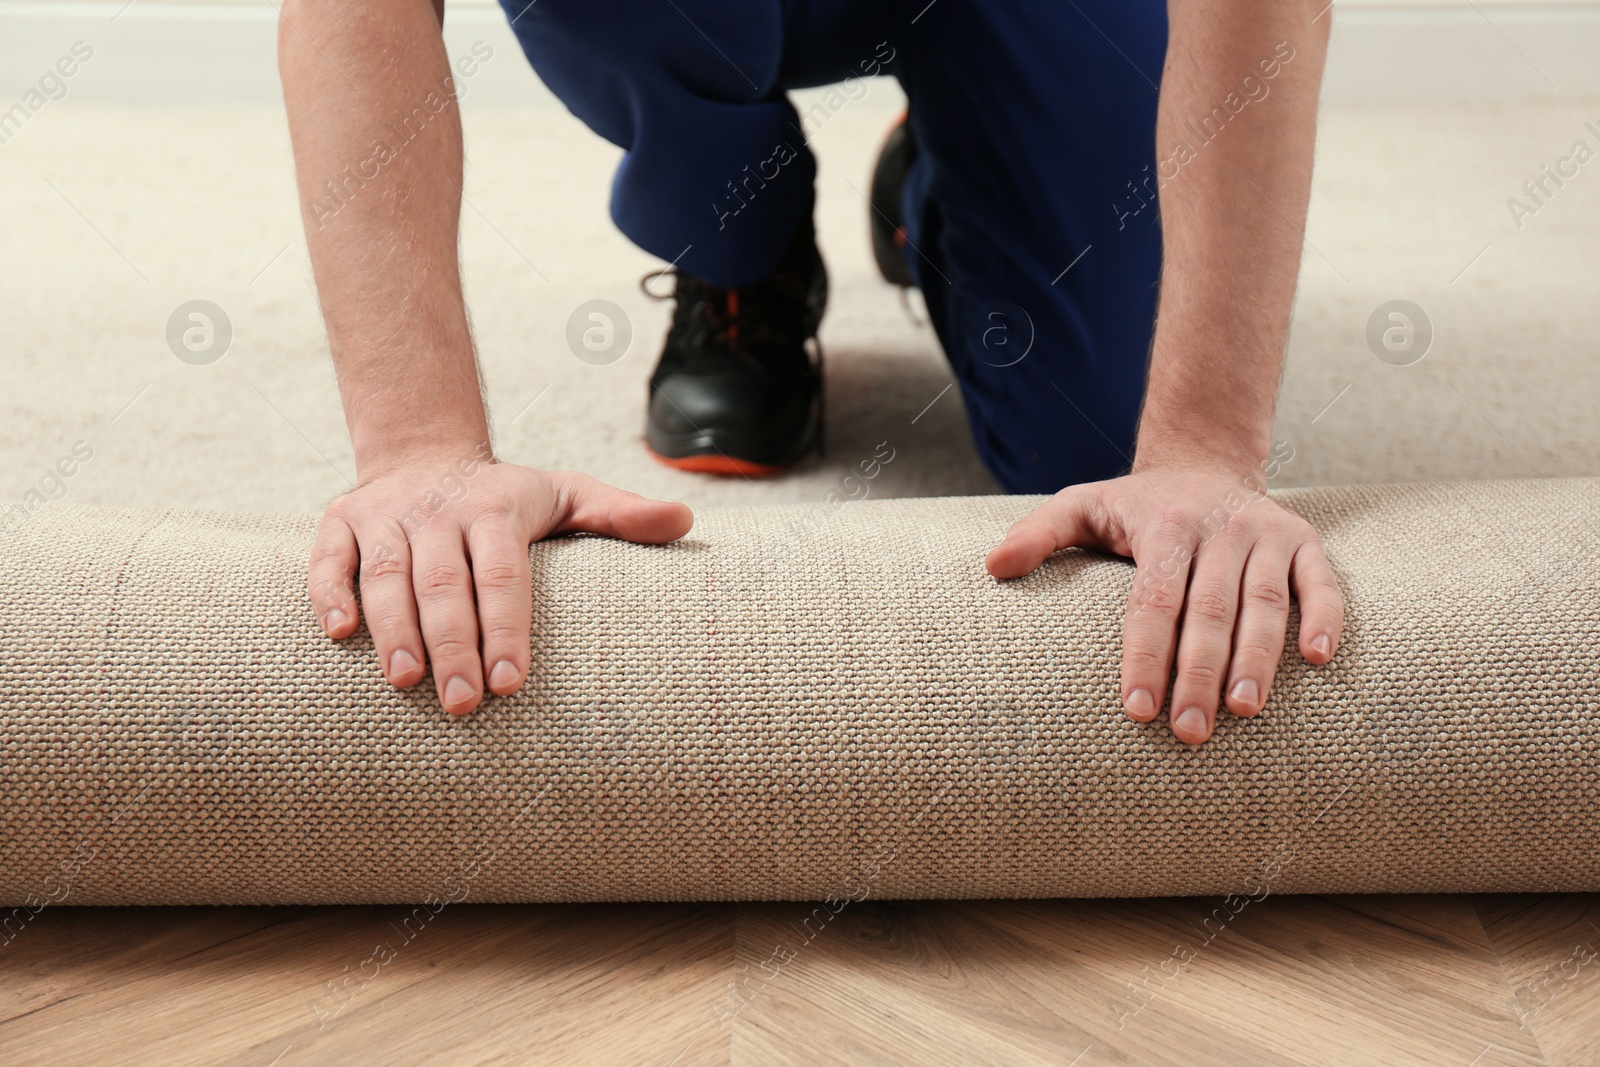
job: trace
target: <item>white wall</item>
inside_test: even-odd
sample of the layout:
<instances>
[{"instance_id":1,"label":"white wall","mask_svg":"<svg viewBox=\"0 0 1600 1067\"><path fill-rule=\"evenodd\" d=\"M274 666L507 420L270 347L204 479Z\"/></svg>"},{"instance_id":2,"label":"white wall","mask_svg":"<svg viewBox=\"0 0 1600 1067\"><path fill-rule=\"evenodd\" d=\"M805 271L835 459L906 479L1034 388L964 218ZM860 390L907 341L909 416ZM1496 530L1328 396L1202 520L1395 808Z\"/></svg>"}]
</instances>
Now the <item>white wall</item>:
<instances>
[{"instance_id":1,"label":"white wall","mask_svg":"<svg viewBox=\"0 0 1600 1067\"><path fill-rule=\"evenodd\" d=\"M1600 3L1595 0L1338 0L1333 9L1334 31L1325 83L1325 99L1339 101L1509 99L1533 96L1600 96Z\"/></svg>"},{"instance_id":2,"label":"white wall","mask_svg":"<svg viewBox=\"0 0 1600 1067\"><path fill-rule=\"evenodd\" d=\"M1331 101L1508 99L1546 95L1600 95L1600 0L1337 0L1333 7L1334 38L1326 84L1326 98ZM66 100L166 103L268 102L278 97L274 52L277 12L271 0L37 0L0 0L0 111L18 98L80 39L94 49L94 56L70 81ZM451 0L445 31L452 55L462 55L477 41L487 41L495 53L468 88L480 105L522 106L552 102L525 64L494 0Z\"/></svg>"}]
</instances>

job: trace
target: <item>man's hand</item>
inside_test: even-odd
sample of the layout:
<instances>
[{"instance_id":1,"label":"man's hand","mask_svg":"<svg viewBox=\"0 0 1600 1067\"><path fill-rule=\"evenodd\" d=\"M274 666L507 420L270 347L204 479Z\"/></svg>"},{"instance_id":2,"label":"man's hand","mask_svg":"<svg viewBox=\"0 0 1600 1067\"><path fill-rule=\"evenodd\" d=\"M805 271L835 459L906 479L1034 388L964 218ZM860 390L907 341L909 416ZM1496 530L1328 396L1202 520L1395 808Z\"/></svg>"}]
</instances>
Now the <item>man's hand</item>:
<instances>
[{"instance_id":1,"label":"man's hand","mask_svg":"<svg viewBox=\"0 0 1600 1067\"><path fill-rule=\"evenodd\" d=\"M1299 266L1312 167L1317 99L1328 38L1328 6L1321 0L1169 0L1169 40L1156 116L1163 274L1132 475L1069 488L1017 523L988 557L989 572L1004 579L1029 573L1057 548L1084 545L1135 558L1137 572L1124 632L1121 693L1129 716L1147 722L1159 715L1175 656L1171 727L1182 741L1198 745L1211 735L1220 701L1240 717L1258 713L1268 697L1285 640L1291 588L1301 602L1300 653L1314 665L1328 662L1339 642L1344 606L1320 540L1308 524L1264 496L1273 410ZM1198 115L1228 131L1195 148Z\"/></svg>"},{"instance_id":2,"label":"man's hand","mask_svg":"<svg viewBox=\"0 0 1600 1067\"><path fill-rule=\"evenodd\" d=\"M1125 621L1121 675L1122 702L1129 716L1144 723L1158 717L1176 654L1177 673L1172 692L1171 728L1180 740L1197 745L1211 736L1220 702L1238 717L1254 716L1266 703L1285 644L1291 589L1301 604L1300 654L1313 664L1327 664L1339 644L1344 603L1320 539L1309 523L1267 498L1260 475L1238 478L1203 470L1151 467L1116 479L1069 487L1014 524L986 561L989 572L999 579L1032 573L1055 550L1072 546L1094 548L1135 559L1137 570Z\"/></svg>"},{"instance_id":3,"label":"man's hand","mask_svg":"<svg viewBox=\"0 0 1600 1067\"><path fill-rule=\"evenodd\" d=\"M551 534L583 530L644 543L666 543L687 533L694 520L687 506L645 500L574 473L551 473L495 462L460 277L458 250L463 160L457 89L441 36L442 0L376 0L356 5L283 0L280 27L280 65L308 244L361 485L328 508L313 553L307 588L327 634L345 638L357 629L356 576L382 669L390 682L403 688L420 682L429 660L445 710L463 715L479 705L484 689L507 695L520 687L529 669L531 602L528 545Z\"/></svg>"},{"instance_id":4,"label":"man's hand","mask_svg":"<svg viewBox=\"0 0 1600 1067\"><path fill-rule=\"evenodd\" d=\"M407 688L420 682L430 660L443 707L452 714L464 715L480 705L484 687L501 696L515 692L527 677L530 656L531 584L528 548L532 542L554 534L582 531L648 544L667 543L686 534L693 516L686 505L654 501L606 485L580 473L543 471L473 458L444 456L429 460L412 460L339 498L325 513L312 555L307 589L326 633L338 640L355 633L359 619L354 588L356 574L380 665L390 684Z\"/></svg>"}]
</instances>

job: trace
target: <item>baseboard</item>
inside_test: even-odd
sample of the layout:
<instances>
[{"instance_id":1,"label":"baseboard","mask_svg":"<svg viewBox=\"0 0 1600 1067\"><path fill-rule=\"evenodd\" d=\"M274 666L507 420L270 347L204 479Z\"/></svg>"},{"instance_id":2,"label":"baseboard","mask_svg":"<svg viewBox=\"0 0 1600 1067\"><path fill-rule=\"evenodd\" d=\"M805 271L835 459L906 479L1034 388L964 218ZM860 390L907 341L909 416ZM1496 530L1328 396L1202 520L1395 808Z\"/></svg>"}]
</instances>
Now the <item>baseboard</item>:
<instances>
[{"instance_id":1,"label":"baseboard","mask_svg":"<svg viewBox=\"0 0 1600 1067\"><path fill-rule=\"evenodd\" d=\"M1334 31L1324 94L1328 101L1478 100L1555 95L1600 96L1600 0L1339 0L1331 6ZM279 95L275 58L276 11L273 3L253 0L0 0L0 111L35 86L79 40L94 53L66 84L65 96L78 101L177 104L273 102ZM474 44L493 53L472 76L468 94L485 106L553 105L554 100L527 68L495 0L451 0L445 34L453 57L470 54Z\"/></svg>"},{"instance_id":2,"label":"baseboard","mask_svg":"<svg viewBox=\"0 0 1600 1067\"><path fill-rule=\"evenodd\" d=\"M1333 6L1333 35L1324 87L1324 100L1371 102L1418 100L1505 100L1537 96L1600 96L1600 3L1595 0L1339 0Z\"/></svg>"},{"instance_id":3,"label":"baseboard","mask_svg":"<svg viewBox=\"0 0 1600 1067\"><path fill-rule=\"evenodd\" d=\"M33 86L79 40L94 52L70 81L64 98L82 102L187 105L271 103L281 99L276 60L277 4L267 0L0 0L0 112ZM493 3L451 1L444 36L451 56L459 60L488 49L490 59L474 64L474 75L462 80L467 99L492 105L555 104L523 58L501 10Z\"/></svg>"}]
</instances>

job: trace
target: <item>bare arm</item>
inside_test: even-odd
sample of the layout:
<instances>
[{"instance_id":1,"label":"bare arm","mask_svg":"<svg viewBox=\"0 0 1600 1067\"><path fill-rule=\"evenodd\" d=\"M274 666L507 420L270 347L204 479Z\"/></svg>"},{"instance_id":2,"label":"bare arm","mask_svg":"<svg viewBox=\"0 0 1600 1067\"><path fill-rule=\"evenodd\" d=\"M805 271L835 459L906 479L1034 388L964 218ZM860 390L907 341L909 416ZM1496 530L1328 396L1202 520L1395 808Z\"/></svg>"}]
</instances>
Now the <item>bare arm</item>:
<instances>
[{"instance_id":1,"label":"bare arm","mask_svg":"<svg viewBox=\"0 0 1600 1067\"><path fill-rule=\"evenodd\" d=\"M444 708L460 715L478 706L485 688L502 695L520 688L529 666L531 599L528 544L551 533L584 530L646 542L672 541L693 522L686 507L644 500L577 474L544 472L496 462L462 293L457 249L462 175L462 129L449 62L440 34L442 5L430 0L285 0L279 26L280 66L307 237L361 485L328 508L313 553L307 587L324 629L338 639L357 630L356 575L382 669L395 686L416 685L430 662Z\"/></svg>"},{"instance_id":2,"label":"bare arm","mask_svg":"<svg viewBox=\"0 0 1600 1067\"><path fill-rule=\"evenodd\" d=\"M1325 0L1297 3L1245 0L1209 5L1177 0L1171 4L1171 36L1157 123L1157 158L1173 176L1160 189L1165 267L1137 454L1142 467L1207 460L1249 473L1268 457L1270 431L1300 260L1312 169L1316 112L1331 13L1311 22ZM1200 142L1215 108L1232 119L1211 142ZM1229 98L1243 109L1231 117Z\"/></svg>"},{"instance_id":3,"label":"bare arm","mask_svg":"<svg viewBox=\"0 0 1600 1067\"><path fill-rule=\"evenodd\" d=\"M461 290L457 252L462 156L461 124L438 18L429 0L341 5L309 0L287 0L280 21L280 64L308 243L347 418L362 478L414 455L456 451L467 454L489 436Z\"/></svg>"},{"instance_id":4,"label":"bare arm","mask_svg":"<svg viewBox=\"0 0 1600 1067\"><path fill-rule=\"evenodd\" d=\"M1160 301L1133 472L1127 477L1067 489L1017 524L989 557L989 570L1000 578L1029 573L1058 548L1082 544L1133 557L1139 565L1125 623L1121 694L1129 716L1147 722L1159 714L1175 658L1178 670L1171 697L1173 730L1186 743L1209 738L1220 703L1241 717L1256 714L1265 704L1285 642L1291 588L1302 604L1299 652L1315 664L1331 660L1342 628L1343 604L1319 538L1309 525L1264 496L1266 480L1277 467L1269 436L1299 265L1313 157L1316 109L1330 17L1319 0L1169 0L1170 32L1156 131L1164 259ZM1216 108L1227 118L1208 131L1204 124Z\"/></svg>"}]
</instances>

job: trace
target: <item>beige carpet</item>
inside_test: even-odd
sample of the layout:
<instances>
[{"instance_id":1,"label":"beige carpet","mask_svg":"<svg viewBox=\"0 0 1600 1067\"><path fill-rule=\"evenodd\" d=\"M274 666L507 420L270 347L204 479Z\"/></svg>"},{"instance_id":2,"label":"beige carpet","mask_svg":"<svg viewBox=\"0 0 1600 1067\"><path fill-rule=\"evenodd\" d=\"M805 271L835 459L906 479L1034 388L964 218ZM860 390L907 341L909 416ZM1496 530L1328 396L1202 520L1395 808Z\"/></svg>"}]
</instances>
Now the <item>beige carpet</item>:
<instances>
[{"instance_id":1,"label":"beige carpet","mask_svg":"<svg viewBox=\"0 0 1600 1067\"><path fill-rule=\"evenodd\" d=\"M0 905L83 904L802 899L953 897L1192 895L1292 892L1527 892L1600 890L1596 717L1600 715L1600 478L1289 490L1281 498L1321 528L1349 602L1347 632L1333 663L1317 669L1290 652L1261 716L1223 721L1203 749L1179 743L1164 723L1132 723L1116 699L1121 624L1134 568L1101 555L1062 552L1029 578L997 584L976 565L986 548L1039 497L988 497L707 510L691 536L664 548L589 537L548 540L533 549L535 647L530 683L459 721L439 713L431 683L396 691L375 670L368 636L330 643L304 607L302 569L315 518L59 507L21 528L0 559L0 842Z\"/></svg>"},{"instance_id":2,"label":"beige carpet","mask_svg":"<svg viewBox=\"0 0 1600 1067\"><path fill-rule=\"evenodd\" d=\"M320 509L354 474L296 215L285 124L275 108L108 110L67 101L44 110L0 150L0 341L3 345L0 494L17 501L81 440L95 453L65 484L73 503L307 512ZM1277 432L1296 449L1277 484L1284 486L1442 478L1576 475L1600 472L1600 365L1594 345L1600 313L1600 170L1587 166L1518 231L1505 201L1582 136L1600 101L1333 108L1325 114L1306 260ZM897 457L870 486L873 497L993 492L970 448L957 394L930 330L914 325L870 266L861 196L878 138L899 105L893 84L883 83L835 117L819 134L822 243L833 273L835 298L823 331L829 354L830 455L781 480L755 485L676 473L650 462L638 444L645 386L667 310L638 294L637 278L657 265L616 234L603 211L616 152L554 106L511 112L468 108L469 165L464 250L473 311L503 456L529 464L580 468L627 487L701 504L820 500L883 440ZM592 367L572 357L563 338L570 311L590 298L609 298L627 309L636 330L632 351L613 367ZM1369 312L1394 297L1421 304L1437 330L1431 352L1413 367L1390 367L1372 356L1363 337ZM222 305L235 328L232 350L213 366L187 366L166 348L166 320L176 305L198 296Z\"/></svg>"},{"instance_id":3,"label":"beige carpet","mask_svg":"<svg viewBox=\"0 0 1600 1067\"><path fill-rule=\"evenodd\" d=\"M166 509L313 513L354 475L299 235L282 117L272 110L107 110L59 106L0 148L4 338L3 505L58 485L66 496L9 536L0 562L5 804L0 901L18 902L76 855L76 902L413 900L465 889L477 900L853 895L988 895L1252 892L1247 875L1280 891L1595 889L1593 734L1595 703L1595 482L1562 480L1308 491L1289 498L1324 529L1352 605L1345 646L1328 670L1289 657L1269 712L1248 724L1227 720L1201 754L1116 709L1115 666L1128 565L1070 553L1020 583L993 584L975 562L1029 500L910 501L844 508L712 511L684 543L662 550L582 538L539 545L536 680L461 724L381 682L364 641L327 643L302 601L309 517L193 516ZM1600 103L1334 110L1329 114L1278 434L1295 448L1281 485L1596 474L1595 249L1600 232L1600 178L1584 169L1517 230L1504 202L1568 148ZM616 236L603 215L612 151L555 108L470 112L466 271L503 455L705 505L820 501L884 441L895 457L870 484L873 497L982 494L994 489L974 459L942 356L870 269L859 189L897 100L887 84L833 119L821 137L822 239L838 294L827 324L832 454L777 482L713 481L656 467L638 445L641 400L666 309L639 296L635 280L656 265ZM565 347L568 314L594 297L617 301L634 320L635 348L615 366L590 367ZM1363 336L1373 308L1398 297L1425 307L1438 335L1425 359L1401 368L1377 360ZM233 348L213 366L182 363L166 347L167 316L193 297L216 301L233 321ZM134 514L78 512L81 504L144 507Z\"/></svg>"}]
</instances>

